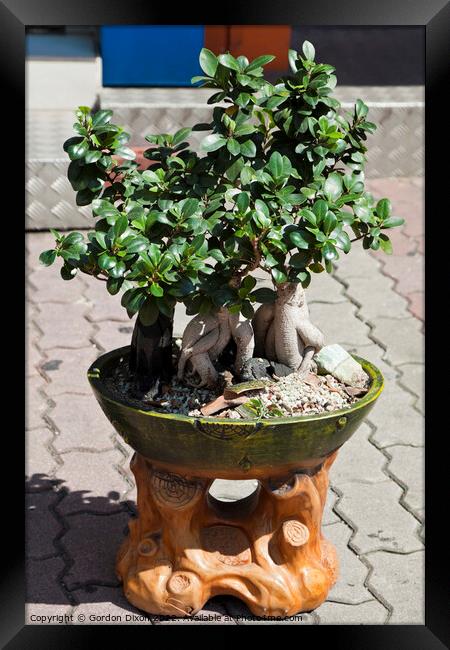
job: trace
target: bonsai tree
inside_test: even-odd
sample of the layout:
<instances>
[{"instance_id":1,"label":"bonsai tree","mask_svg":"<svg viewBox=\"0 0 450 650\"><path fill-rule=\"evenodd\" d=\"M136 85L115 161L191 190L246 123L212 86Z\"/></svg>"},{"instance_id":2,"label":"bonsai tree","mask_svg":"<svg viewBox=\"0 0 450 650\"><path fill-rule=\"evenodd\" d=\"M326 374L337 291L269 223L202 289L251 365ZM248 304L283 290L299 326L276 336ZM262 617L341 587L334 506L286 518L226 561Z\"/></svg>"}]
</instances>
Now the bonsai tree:
<instances>
[{"instance_id":1,"label":"bonsai tree","mask_svg":"<svg viewBox=\"0 0 450 650\"><path fill-rule=\"evenodd\" d=\"M63 144L70 159L68 178L76 194L77 205L91 205L96 223L87 237L75 231L65 236L54 231L55 247L40 254L42 264L51 265L57 257L62 258L61 277L69 281L80 271L104 282L110 295L122 292L121 302L130 318L137 314L131 344L129 366L140 389L157 393L161 381L169 381L175 370L172 366L172 327L175 304L182 301L193 318L184 331L177 378L212 387L218 378L216 361L225 350L234 350L233 370L238 379L245 363L254 356L277 361L304 375L309 370L314 353L323 346L323 336L310 320L305 293L313 274L332 271L334 262L359 239L365 249L392 251L387 230L404 222L391 214L391 205L387 197L376 201L364 188L365 141L377 126L367 120L368 107L358 98L353 111L344 115L332 94L337 82L333 66L315 62L315 48L306 40L300 53L289 50L290 73L273 84L264 79L263 67L275 57L267 55L251 60L201 49L200 64L205 76L193 77L193 83L216 90L207 101L213 106L211 122L183 128L175 133L146 136L150 146L143 154L151 163L147 169L140 169L128 144L130 136L112 122L112 111L78 108L75 135ZM190 149L187 140L191 130L209 132L202 141L200 154ZM255 270L266 272L274 288L256 288Z\"/></svg>"}]
</instances>

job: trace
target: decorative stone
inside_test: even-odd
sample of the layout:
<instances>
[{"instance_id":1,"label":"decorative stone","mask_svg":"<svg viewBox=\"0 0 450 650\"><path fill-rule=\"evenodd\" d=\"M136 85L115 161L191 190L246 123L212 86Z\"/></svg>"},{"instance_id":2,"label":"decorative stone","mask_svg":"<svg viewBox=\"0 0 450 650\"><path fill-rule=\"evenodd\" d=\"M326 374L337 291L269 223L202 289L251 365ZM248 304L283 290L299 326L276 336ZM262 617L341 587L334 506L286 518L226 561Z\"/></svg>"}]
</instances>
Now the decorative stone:
<instances>
[{"instance_id":1,"label":"decorative stone","mask_svg":"<svg viewBox=\"0 0 450 650\"><path fill-rule=\"evenodd\" d=\"M244 382L261 379L271 379L275 375L279 377L283 377L291 374L295 371L287 365L273 361L270 361L264 358L255 357L248 360L243 366L240 375L240 380Z\"/></svg>"},{"instance_id":2,"label":"decorative stone","mask_svg":"<svg viewBox=\"0 0 450 650\"><path fill-rule=\"evenodd\" d=\"M365 384L368 378L361 365L343 348L337 344L333 344L324 347L316 354L314 358L317 364L319 374L330 374L340 381L348 385L355 387L359 387Z\"/></svg>"}]
</instances>

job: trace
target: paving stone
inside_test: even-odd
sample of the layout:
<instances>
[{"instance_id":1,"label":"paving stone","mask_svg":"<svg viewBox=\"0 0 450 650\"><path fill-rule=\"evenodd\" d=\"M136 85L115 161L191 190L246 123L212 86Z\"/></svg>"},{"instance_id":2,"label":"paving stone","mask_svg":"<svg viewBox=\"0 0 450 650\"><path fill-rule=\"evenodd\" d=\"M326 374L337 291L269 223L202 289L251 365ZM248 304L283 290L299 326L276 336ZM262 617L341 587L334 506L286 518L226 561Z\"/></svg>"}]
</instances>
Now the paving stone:
<instances>
[{"instance_id":1,"label":"paving stone","mask_svg":"<svg viewBox=\"0 0 450 650\"><path fill-rule=\"evenodd\" d=\"M46 390L46 381L39 375L27 379L26 388L26 428L29 429L45 426L42 416L48 407L47 401L41 391Z\"/></svg>"},{"instance_id":2,"label":"paving stone","mask_svg":"<svg viewBox=\"0 0 450 650\"><path fill-rule=\"evenodd\" d=\"M389 381L366 419L377 428L370 438L379 446L384 447L395 444L409 444L421 447L424 443L424 419L414 407L416 397L404 389L395 382Z\"/></svg>"},{"instance_id":3,"label":"paving stone","mask_svg":"<svg viewBox=\"0 0 450 650\"><path fill-rule=\"evenodd\" d=\"M66 534L60 539L73 563L64 576L63 582L69 590L77 589L83 585L92 584L102 584L106 586L118 586L119 582L114 571L116 554L126 532L129 516L123 512L104 516L89 514L72 515L69 521L70 527Z\"/></svg>"},{"instance_id":4,"label":"paving stone","mask_svg":"<svg viewBox=\"0 0 450 650\"><path fill-rule=\"evenodd\" d=\"M391 241L393 249L393 256L399 256L411 255L416 252L418 244L416 239L406 234L404 227L400 227L392 229L387 233ZM376 251L370 251L370 253L382 263L386 260L386 254L381 250Z\"/></svg>"},{"instance_id":5,"label":"paving stone","mask_svg":"<svg viewBox=\"0 0 450 650\"><path fill-rule=\"evenodd\" d=\"M409 309L412 314L417 318L424 321L425 317L425 312L424 291L416 291L408 293Z\"/></svg>"},{"instance_id":6,"label":"paving stone","mask_svg":"<svg viewBox=\"0 0 450 650\"><path fill-rule=\"evenodd\" d=\"M26 489L26 491L36 491L47 490L51 488L53 484L51 476L56 467L56 462L46 447L46 443L51 440L53 434L51 430L45 427L32 429L26 432L25 449Z\"/></svg>"},{"instance_id":7,"label":"paving stone","mask_svg":"<svg viewBox=\"0 0 450 650\"><path fill-rule=\"evenodd\" d=\"M396 368L390 365L388 365L384 359L386 352L382 347L370 341L369 345L356 347L349 347L348 352L362 357L377 366L378 369L382 372L385 382L384 392L389 392L391 384L395 384L401 372Z\"/></svg>"},{"instance_id":8,"label":"paving stone","mask_svg":"<svg viewBox=\"0 0 450 650\"><path fill-rule=\"evenodd\" d=\"M342 255L339 261L335 265L335 269L333 274L337 279L348 283L352 278L369 277L375 277L380 271L380 262L363 249L361 242L355 242L352 246L349 256Z\"/></svg>"},{"instance_id":9,"label":"paving stone","mask_svg":"<svg viewBox=\"0 0 450 650\"><path fill-rule=\"evenodd\" d=\"M25 624L30 625L66 625L71 624L72 619L71 614L73 608L70 604L64 605L48 604L30 603L32 604L25 603Z\"/></svg>"},{"instance_id":10,"label":"paving stone","mask_svg":"<svg viewBox=\"0 0 450 650\"><path fill-rule=\"evenodd\" d=\"M386 359L392 364L396 366L405 363L409 363L413 362L422 363L424 359L424 339L423 335L420 331L421 324L414 317L400 318L385 318L379 317L374 325L372 333L375 339L383 344L386 348Z\"/></svg>"},{"instance_id":11,"label":"paving stone","mask_svg":"<svg viewBox=\"0 0 450 650\"><path fill-rule=\"evenodd\" d=\"M352 278L347 294L361 306L359 312L365 320L374 321L379 317L387 316L404 317L408 317L408 300L397 293L393 290L393 280L390 278L379 273L375 278L369 277Z\"/></svg>"},{"instance_id":12,"label":"paving stone","mask_svg":"<svg viewBox=\"0 0 450 650\"><path fill-rule=\"evenodd\" d=\"M55 240L53 236L50 232L41 232L37 233L25 233L25 243L27 255L27 268L44 268L39 261L39 256L42 251L54 247L54 242Z\"/></svg>"},{"instance_id":13,"label":"paving stone","mask_svg":"<svg viewBox=\"0 0 450 650\"><path fill-rule=\"evenodd\" d=\"M329 488L327 492L327 497L323 513L322 520L322 526L328 526L337 522L341 521L340 517L335 513L333 509L336 502L338 498L336 494Z\"/></svg>"},{"instance_id":14,"label":"paving stone","mask_svg":"<svg viewBox=\"0 0 450 650\"><path fill-rule=\"evenodd\" d=\"M310 313L312 322L321 329L325 337L326 344L338 343L346 349L350 346L367 345L370 328L355 316L356 308L347 302L342 303L330 304L312 303L310 306Z\"/></svg>"},{"instance_id":15,"label":"paving stone","mask_svg":"<svg viewBox=\"0 0 450 650\"><path fill-rule=\"evenodd\" d=\"M321 625L334 625L338 624L353 625L368 624L366 625L381 624L386 622L388 613L386 609L382 604L375 600L356 605L352 605L330 602L326 602L315 610L315 614L319 617Z\"/></svg>"},{"instance_id":16,"label":"paving stone","mask_svg":"<svg viewBox=\"0 0 450 650\"><path fill-rule=\"evenodd\" d=\"M32 272L29 276L29 281L32 285L28 297L31 301L39 305L43 303L75 303L85 305L89 304L83 294L86 288L85 282L82 280L81 274L77 274L70 282L64 282L61 278L55 267L49 268L41 265Z\"/></svg>"},{"instance_id":17,"label":"paving stone","mask_svg":"<svg viewBox=\"0 0 450 650\"><path fill-rule=\"evenodd\" d=\"M341 283L336 280L330 273L323 272L321 274L313 274L311 283L306 292L307 301L309 305L314 302L319 302L334 303L345 302L346 298L343 294L344 288Z\"/></svg>"},{"instance_id":18,"label":"paving stone","mask_svg":"<svg viewBox=\"0 0 450 650\"><path fill-rule=\"evenodd\" d=\"M424 255L425 253L425 237L423 236L419 236L415 238L417 242L417 251L422 254Z\"/></svg>"},{"instance_id":19,"label":"paving stone","mask_svg":"<svg viewBox=\"0 0 450 650\"><path fill-rule=\"evenodd\" d=\"M388 470L398 478L403 484L407 486L407 492L402 500L415 512L422 512L425 505L424 499L425 491L425 481L424 448L404 446L393 446L388 448L387 452L392 458L388 466Z\"/></svg>"},{"instance_id":20,"label":"paving stone","mask_svg":"<svg viewBox=\"0 0 450 650\"><path fill-rule=\"evenodd\" d=\"M57 549L52 542L62 530L62 526L50 509L54 506L58 499L58 495L52 491L44 491L46 492L33 493L27 494L25 499L26 527L26 556L35 559L57 554Z\"/></svg>"},{"instance_id":21,"label":"paving stone","mask_svg":"<svg viewBox=\"0 0 450 650\"><path fill-rule=\"evenodd\" d=\"M247 607L244 602L236 598L232 597L226 599L225 606L227 611L236 621L238 625L247 625L276 624L286 624L290 625L295 624L314 624L314 619L312 615L307 613L302 613L283 619L274 617L265 619L262 617L256 617Z\"/></svg>"},{"instance_id":22,"label":"paving stone","mask_svg":"<svg viewBox=\"0 0 450 650\"><path fill-rule=\"evenodd\" d=\"M338 506L338 512L344 514L356 531L351 543L352 548L360 555L375 550L387 550L405 553L421 549L422 545L417 536L417 520L399 504L403 490L389 478L385 481L369 484L359 483L357 489L348 490L349 483L340 486L343 494Z\"/></svg>"},{"instance_id":23,"label":"paving stone","mask_svg":"<svg viewBox=\"0 0 450 650\"><path fill-rule=\"evenodd\" d=\"M389 624L408 624L423 625L425 621L424 602L425 560L423 551L404 555L382 552L377 552L370 555L369 560L373 568L369 584L394 608Z\"/></svg>"},{"instance_id":24,"label":"paving stone","mask_svg":"<svg viewBox=\"0 0 450 650\"><path fill-rule=\"evenodd\" d=\"M110 295L106 289L105 283L86 276L86 289L84 294L92 307L89 312L89 320L96 322L113 320L114 321L129 323L130 320L125 309L120 305L121 293L115 296Z\"/></svg>"},{"instance_id":25,"label":"paving stone","mask_svg":"<svg viewBox=\"0 0 450 650\"><path fill-rule=\"evenodd\" d=\"M330 470L330 480L332 485L340 489L343 484L350 483L375 483L387 480L386 476L383 472L383 468L386 463L386 459L380 451L372 444L371 444L368 439L372 429L364 422L353 435L345 444L340 451Z\"/></svg>"},{"instance_id":26,"label":"paving stone","mask_svg":"<svg viewBox=\"0 0 450 650\"><path fill-rule=\"evenodd\" d=\"M258 487L258 480L232 480L216 479L210 487L209 492L216 499L224 501L237 501L246 497L253 493Z\"/></svg>"},{"instance_id":27,"label":"paving stone","mask_svg":"<svg viewBox=\"0 0 450 650\"><path fill-rule=\"evenodd\" d=\"M345 524L341 522L330 525L326 528L325 537L336 546L339 562L339 575L336 583L329 592L328 599L336 602L350 604L358 604L372 597L370 593L364 585L367 574L367 569L363 563L359 560L357 555L348 547L348 542L352 534L351 529Z\"/></svg>"},{"instance_id":28,"label":"paving stone","mask_svg":"<svg viewBox=\"0 0 450 650\"><path fill-rule=\"evenodd\" d=\"M63 453L71 449L78 448L101 450L113 448L113 443L111 439L114 429L105 416L93 395L66 395L64 398L60 397L51 412L50 416L58 431L54 441L53 445L58 452Z\"/></svg>"},{"instance_id":29,"label":"paving stone","mask_svg":"<svg viewBox=\"0 0 450 650\"><path fill-rule=\"evenodd\" d=\"M75 608L74 615L73 624L80 625L100 625L104 624L125 625L135 624L142 625L152 625L152 621L149 615L133 606L124 598L122 586L116 587L112 587L96 586L92 585L84 589L77 590L72 593L75 599L81 603Z\"/></svg>"},{"instance_id":30,"label":"paving stone","mask_svg":"<svg viewBox=\"0 0 450 650\"><path fill-rule=\"evenodd\" d=\"M84 511L107 514L124 510L120 500L124 498L129 487L117 469L124 457L116 449L99 453L79 452L68 452L63 455L64 464L58 467L56 477L64 481L63 485L67 494L58 504L57 511L63 515Z\"/></svg>"},{"instance_id":31,"label":"paving stone","mask_svg":"<svg viewBox=\"0 0 450 650\"><path fill-rule=\"evenodd\" d=\"M92 325L84 318L87 308L86 304L80 303L61 304L59 303L43 303L40 307L40 312L36 317L36 323L43 333L39 343L41 349L46 350L53 348L71 348L69 349L88 347L90 343L90 338L92 334Z\"/></svg>"},{"instance_id":32,"label":"paving stone","mask_svg":"<svg viewBox=\"0 0 450 650\"><path fill-rule=\"evenodd\" d=\"M419 398L418 400L414 402L415 407L419 409L423 414L425 409L425 369L423 364L402 364L399 368L401 375L399 379L400 385L405 386Z\"/></svg>"},{"instance_id":33,"label":"paving stone","mask_svg":"<svg viewBox=\"0 0 450 650\"><path fill-rule=\"evenodd\" d=\"M395 290L402 295L406 295L416 291L423 291L424 287L424 256L418 253L413 255L397 256L391 256L383 263L383 273L390 276L396 281Z\"/></svg>"},{"instance_id":34,"label":"paving stone","mask_svg":"<svg viewBox=\"0 0 450 650\"><path fill-rule=\"evenodd\" d=\"M133 331L134 323L128 320L128 322L106 321L98 325L99 329L93 333L93 339L105 352L122 347L130 345Z\"/></svg>"},{"instance_id":35,"label":"paving stone","mask_svg":"<svg viewBox=\"0 0 450 650\"><path fill-rule=\"evenodd\" d=\"M26 593L26 602L37 603L50 604L54 606L70 604L60 584L60 578L65 566L62 557L53 557L55 558L41 559L37 560L31 559L27 559L25 563Z\"/></svg>"},{"instance_id":36,"label":"paving stone","mask_svg":"<svg viewBox=\"0 0 450 650\"><path fill-rule=\"evenodd\" d=\"M25 354L26 377L35 377L39 376L38 366L42 359L42 355L41 354L36 347L32 342L28 340L27 342Z\"/></svg>"},{"instance_id":37,"label":"paving stone","mask_svg":"<svg viewBox=\"0 0 450 650\"><path fill-rule=\"evenodd\" d=\"M222 603L222 599L215 598L208 601L204 607L197 614L192 617L165 617L151 616L152 620L155 625L165 625L169 624L182 625L192 625L207 624L218 625L229 624L234 625L237 623L227 611Z\"/></svg>"},{"instance_id":38,"label":"paving stone","mask_svg":"<svg viewBox=\"0 0 450 650\"><path fill-rule=\"evenodd\" d=\"M93 345L73 350L61 348L53 348L46 350L47 358L40 366L40 371L45 373L51 382L46 387L46 394L57 402L58 396L68 393L92 395L92 390L88 381L86 373L91 364L97 359L100 354L99 350Z\"/></svg>"}]
</instances>

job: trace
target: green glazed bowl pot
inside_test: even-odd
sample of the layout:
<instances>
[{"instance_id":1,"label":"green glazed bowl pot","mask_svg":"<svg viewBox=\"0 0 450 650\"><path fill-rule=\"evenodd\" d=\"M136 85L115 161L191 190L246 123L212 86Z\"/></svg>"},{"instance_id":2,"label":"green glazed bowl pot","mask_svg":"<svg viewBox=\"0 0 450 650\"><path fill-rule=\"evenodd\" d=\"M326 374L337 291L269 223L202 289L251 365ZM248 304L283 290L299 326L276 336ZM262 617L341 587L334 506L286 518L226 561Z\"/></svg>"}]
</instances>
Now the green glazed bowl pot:
<instances>
[{"instance_id":1,"label":"green glazed bowl pot","mask_svg":"<svg viewBox=\"0 0 450 650\"><path fill-rule=\"evenodd\" d=\"M120 361L128 356L130 347L126 346L100 356L90 367L87 374L94 393L103 411L115 429L134 450L156 465L168 471L186 476L231 479L243 479L273 477L282 477L294 471L314 468L349 439L368 414L383 389L383 375L372 363L354 355L371 379L370 389L362 398L348 408L316 415L263 419L233 420L216 417L199 417L162 413L133 406L125 398L120 400L109 391L102 381Z\"/></svg>"}]
</instances>

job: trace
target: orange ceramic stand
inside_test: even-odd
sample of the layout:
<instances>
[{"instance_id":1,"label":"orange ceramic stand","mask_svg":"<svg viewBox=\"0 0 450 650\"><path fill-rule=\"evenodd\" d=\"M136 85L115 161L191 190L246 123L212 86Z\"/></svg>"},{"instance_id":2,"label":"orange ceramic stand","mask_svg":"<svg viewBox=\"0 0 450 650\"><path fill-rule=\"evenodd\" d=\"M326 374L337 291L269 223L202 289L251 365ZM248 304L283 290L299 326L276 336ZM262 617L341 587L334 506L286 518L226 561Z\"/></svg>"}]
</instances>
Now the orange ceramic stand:
<instances>
[{"instance_id":1,"label":"orange ceramic stand","mask_svg":"<svg viewBox=\"0 0 450 650\"><path fill-rule=\"evenodd\" d=\"M294 473L281 480L261 479L257 490L250 496L236 503L226 503L216 500L208 492L214 478L199 478L170 473L154 465L137 452L132 458L131 467L137 482L138 519L130 521L130 532L119 551L116 566L117 574L122 581L126 597L135 606L150 613L177 616L193 615L213 596L226 594L242 599L256 616L284 617L316 608L326 599L329 589L337 579L338 565L335 549L322 535L321 523L328 487L328 471L336 456L335 452L316 468Z\"/></svg>"}]
</instances>

